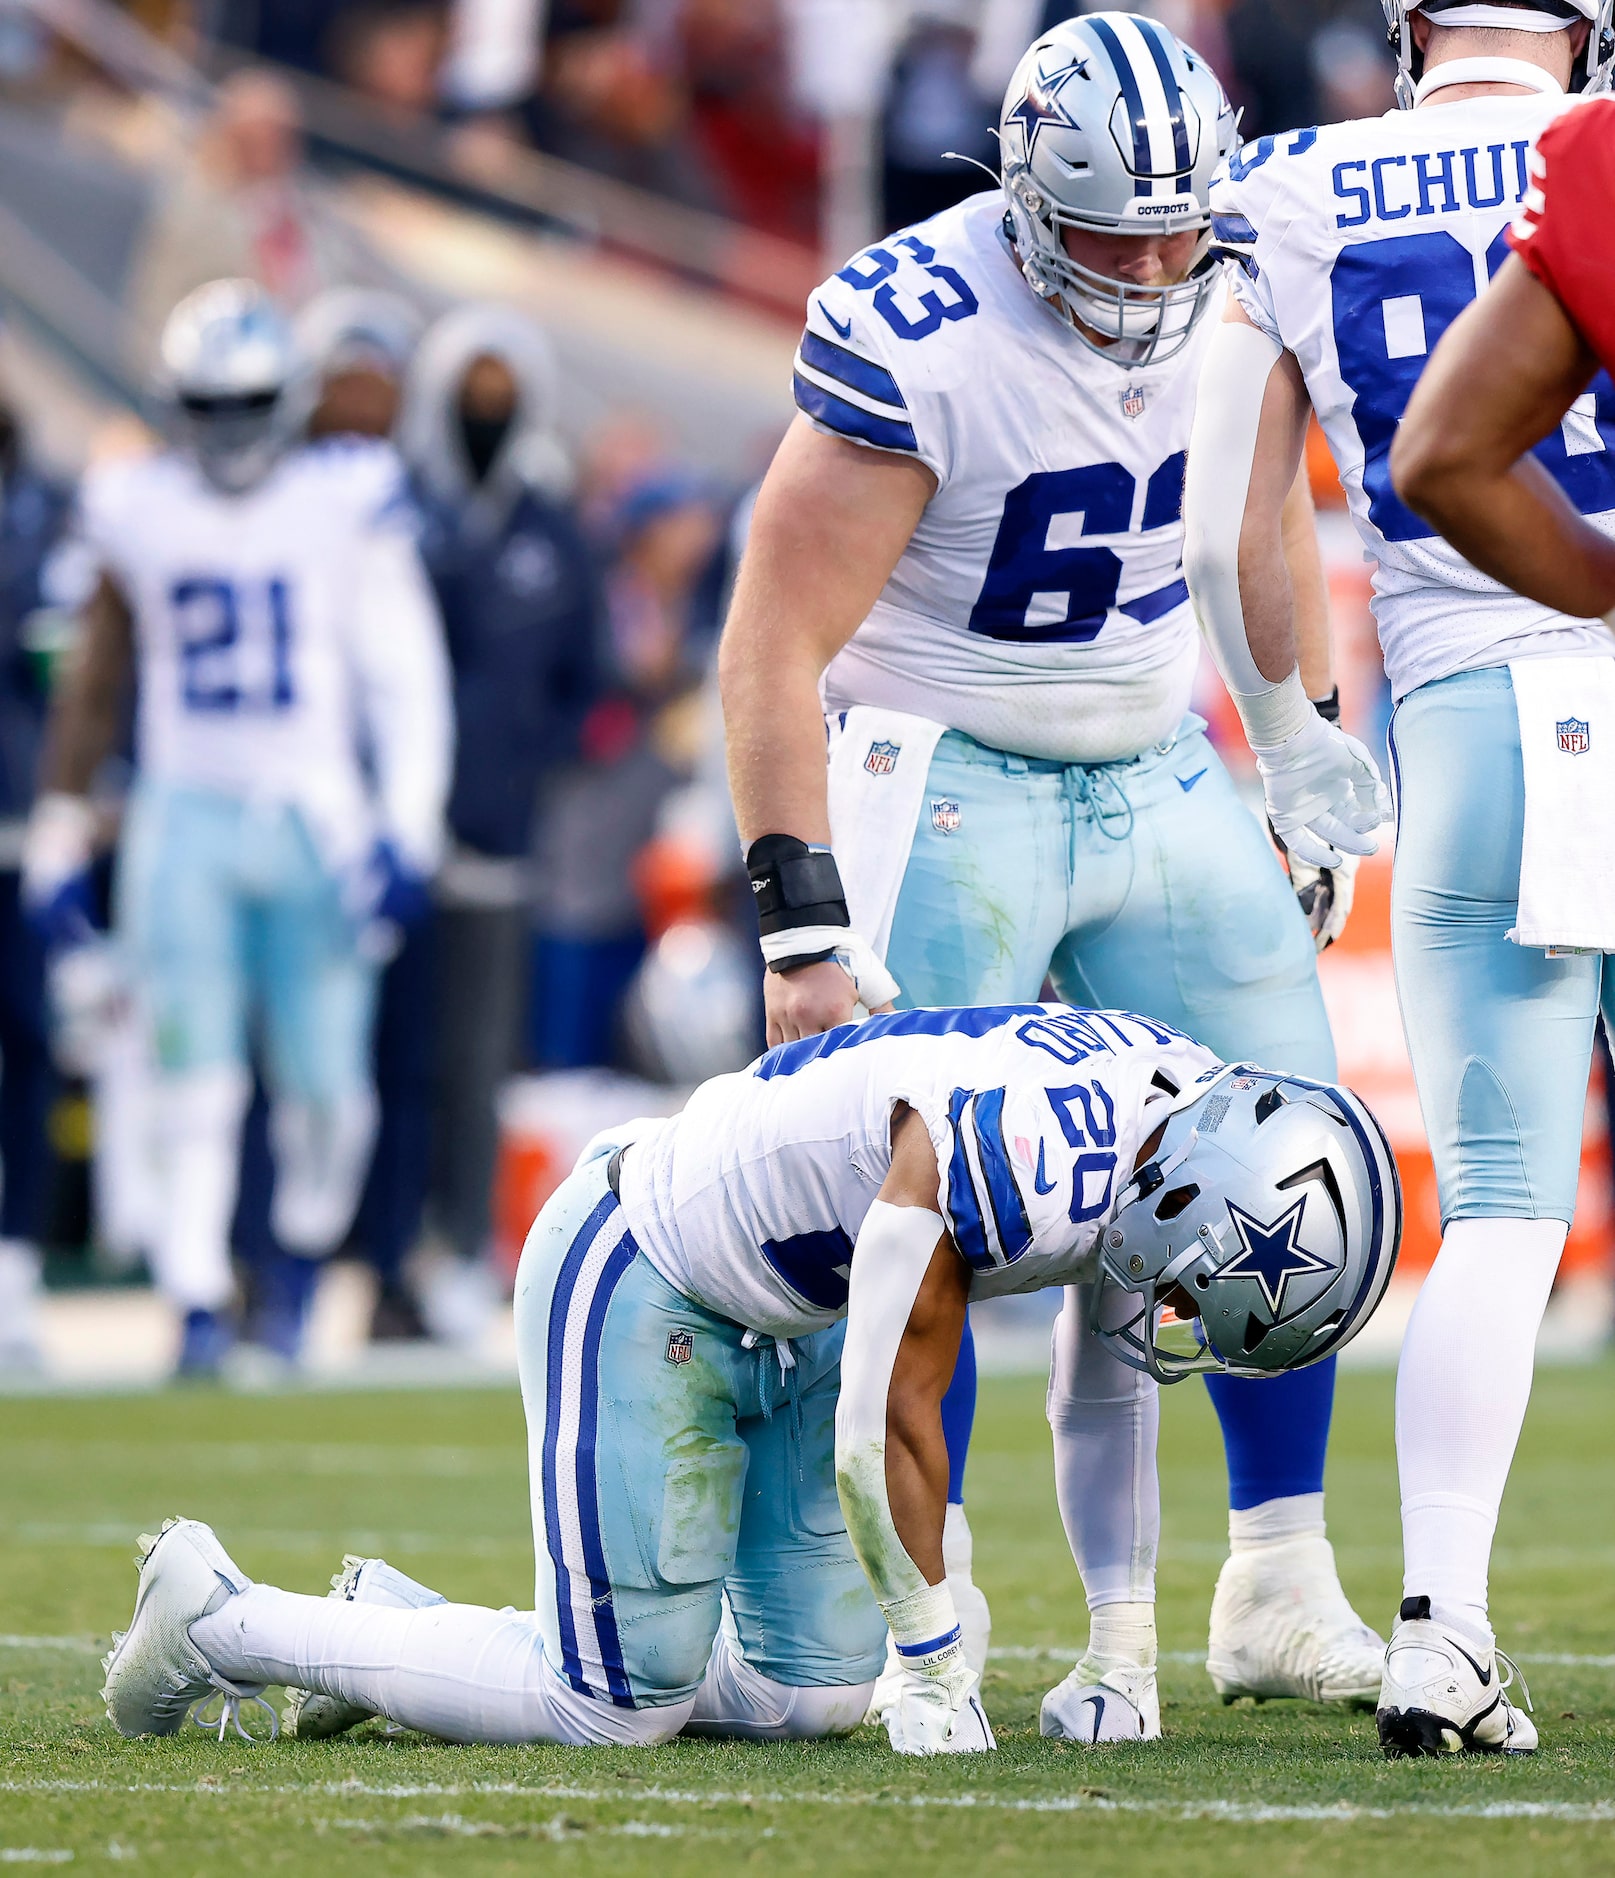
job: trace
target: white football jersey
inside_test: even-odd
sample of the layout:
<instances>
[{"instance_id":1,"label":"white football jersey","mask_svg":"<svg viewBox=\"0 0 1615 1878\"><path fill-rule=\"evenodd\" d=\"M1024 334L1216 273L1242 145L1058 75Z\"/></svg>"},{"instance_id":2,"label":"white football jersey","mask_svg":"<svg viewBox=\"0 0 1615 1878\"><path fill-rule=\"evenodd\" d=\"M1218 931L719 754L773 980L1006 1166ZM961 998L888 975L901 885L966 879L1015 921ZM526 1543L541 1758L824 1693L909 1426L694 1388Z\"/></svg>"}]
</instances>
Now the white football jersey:
<instances>
[{"instance_id":1,"label":"white football jersey","mask_svg":"<svg viewBox=\"0 0 1615 1878\"><path fill-rule=\"evenodd\" d=\"M1031 1291L1089 1276L1096 1242L1149 1134L1219 1065L1205 1048L1160 1023L1137 1016L1032 1004L967 1010L921 1009L878 1017L774 1049L746 1070L703 1084L680 1115L637 1138L623 1160L619 1195L632 1232L644 1255L678 1291L731 1321L772 1337L792 1337L827 1327L846 1313L853 1242L890 1168L892 1109L905 1102L923 1118L936 1149L941 1176L938 1209L973 1274L973 1298Z\"/></svg>"},{"instance_id":2,"label":"white football jersey","mask_svg":"<svg viewBox=\"0 0 1615 1878\"><path fill-rule=\"evenodd\" d=\"M988 191L864 252L814 292L795 367L796 402L818 428L863 446L917 457L937 476L939 486L873 612L827 669L822 693L829 713L862 703L909 711L1015 753L1073 762L1131 757L1174 734L1189 704L1199 645L1182 569L1184 472L1200 358L1222 307L1215 301L1180 354L1143 368L1096 357L1029 288L1002 233L1003 197Z\"/></svg>"},{"instance_id":3,"label":"white football jersey","mask_svg":"<svg viewBox=\"0 0 1615 1878\"><path fill-rule=\"evenodd\" d=\"M182 453L108 464L88 474L80 500L86 540L133 610L138 668L137 758L142 774L158 780L301 808L328 858L340 865L368 847L372 811L361 758L362 679L376 649L363 644L368 550L410 542L415 528L400 460L387 444L341 438L288 453L261 484L242 495L220 494ZM393 655L400 668L411 663L413 642L401 624ZM428 770L437 767L436 739L421 739L416 760Z\"/></svg>"},{"instance_id":4,"label":"white football jersey","mask_svg":"<svg viewBox=\"0 0 1615 1878\"><path fill-rule=\"evenodd\" d=\"M1295 355L1341 474L1354 521L1375 564L1375 613L1393 696L1455 672L1534 655L1609 651L1608 634L1525 600L1479 572L1395 497L1388 461L1397 426L1432 348L1508 257L1505 233L1527 188L1527 155L1534 137L1566 104L1562 96L1514 95L1440 103L1439 94L1416 110L1260 140L1242 151L1213 186L1214 234L1242 263L1232 276L1240 304L1260 327ZM1615 385L1604 374L1536 454L1583 515L1615 534Z\"/></svg>"}]
</instances>

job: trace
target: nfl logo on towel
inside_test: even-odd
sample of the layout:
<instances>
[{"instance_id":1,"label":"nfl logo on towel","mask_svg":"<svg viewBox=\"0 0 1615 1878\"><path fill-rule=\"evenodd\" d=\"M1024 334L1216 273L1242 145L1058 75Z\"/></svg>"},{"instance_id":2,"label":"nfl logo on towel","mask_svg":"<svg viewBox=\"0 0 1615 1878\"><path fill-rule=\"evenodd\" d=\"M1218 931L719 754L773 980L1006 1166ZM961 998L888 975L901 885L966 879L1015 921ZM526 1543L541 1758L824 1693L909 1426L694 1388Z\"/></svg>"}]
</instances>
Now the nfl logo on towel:
<instances>
[{"instance_id":1,"label":"nfl logo on towel","mask_svg":"<svg viewBox=\"0 0 1615 1878\"><path fill-rule=\"evenodd\" d=\"M931 803L931 820L936 831L943 834L950 834L957 831L961 827L962 817L960 807L956 801L945 799L936 799Z\"/></svg>"},{"instance_id":2,"label":"nfl logo on towel","mask_svg":"<svg viewBox=\"0 0 1615 1878\"><path fill-rule=\"evenodd\" d=\"M1124 414L1129 420L1135 421L1142 417L1146 409L1147 400L1144 388L1138 385L1130 385L1121 393L1121 407Z\"/></svg>"},{"instance_id":3,"label":"nfl logo on towel","mask_svg":"<svg viewBox=\"0 0 1615 1878\"><path fill-rule=\"evenodd\" d=\"M865 769L873 775L888 775L895 769L900 752L900 744L883 741L877 741L872 743L864 762Z\"/></svg>"},{"instance_id":4,"label":"nfl logo on towel","mask_svg":"<svg viewBox=\"0 0 1615 1878\"><path fill-rule=\"evenodd\" d=\"M1570 718L1556 724L1558 748L1562 752L1573 755L1586 754L1590 748L1590 727L1587 721Z\"/></svg>"},{"instance_id":5,"label":"nfl logo on towel","mask_svg":"<svg viewBox=\"0 0 1615 1878\"><path fill-rule=\"evenodd\" d=\"M684 1328L669 1333L666 1349L666 1361L674 1366L686 1364L691 1360L693 1352L693 1334Z\"/></svg>"}]
</instances>

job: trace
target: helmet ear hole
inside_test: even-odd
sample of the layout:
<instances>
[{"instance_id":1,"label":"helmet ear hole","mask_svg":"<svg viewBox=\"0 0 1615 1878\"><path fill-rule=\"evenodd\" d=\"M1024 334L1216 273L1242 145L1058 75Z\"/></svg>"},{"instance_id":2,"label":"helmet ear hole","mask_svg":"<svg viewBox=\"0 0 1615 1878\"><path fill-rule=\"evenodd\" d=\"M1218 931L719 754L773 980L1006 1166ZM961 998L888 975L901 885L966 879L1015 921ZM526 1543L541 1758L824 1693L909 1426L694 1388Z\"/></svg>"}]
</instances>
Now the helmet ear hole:
<instances>
[{"instance_id":1,"label":"helmet ear hole","mask_svg":"<svg viewBox=\"0 0 1615 1878\"><path fill-rule=\"evenodd\" d=\"M1267 1334L1271 1326L1264 1323L1253 1314L1248 1314L1242 1344L1242 1353L1248 1357L1255 1351Z\"/></svg>"},{"instance_id":2,"label":"helmet ear hole","mask_svg":"<svg viewBox=\"0 0 1615 1878\"><path fill-rule=\"evenodd\" d=\"M1163 1196L1155 1210L1156 1220L1168 1222L1178 1219L1200 1194L1201 1189L1197 1184L1192 1183L1173 1189Z\"/></svg>"}]
</instances>

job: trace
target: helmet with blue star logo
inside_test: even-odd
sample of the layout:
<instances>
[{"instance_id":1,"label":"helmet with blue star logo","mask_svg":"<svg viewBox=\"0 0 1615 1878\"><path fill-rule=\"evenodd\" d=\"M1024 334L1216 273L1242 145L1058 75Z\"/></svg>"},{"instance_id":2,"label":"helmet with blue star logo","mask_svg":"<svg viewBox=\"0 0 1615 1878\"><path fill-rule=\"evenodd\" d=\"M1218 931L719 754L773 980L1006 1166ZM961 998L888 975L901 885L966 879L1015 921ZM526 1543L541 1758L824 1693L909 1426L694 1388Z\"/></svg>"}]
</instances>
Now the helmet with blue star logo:
<instances>
[{"instance_id":1,"label":"helmet with blue star logo","mask_svg":"<svg viewBox=\"0 0 1615 1878\"><path fill-rule=\"evenodd\" d=\"M1403 1222L1395 1157L1377 1120L1363 1102L1344 1087L1237 1065L1215 1071L1166 1121L1158 1144L1139 1165L1099 1243L1099 1274L1092 1307L1094 1327L1121 1359L1166 1383L1206 1369L1256 1377L1304 1367L1336 1352L1359 1331L1377 1306L1394 1271Z\"/></svg>"},{"instance_id":2,"label":"helmet with blue star logo","mask_svg":"<svg viewBox=\"0 0 1615 1878\"><path fill-rule=\"evenodd\" d=\"M1206 234L1183 280L1151 287L1122 282L1080 263L1066 250L1065 231L1138 236L1210 229L1210 182L1219 164L1237 145L1237 118L1211 66L1157 21L1132 13L1098 11L1055 25L1029 48L1008 85L1000 121L1002 180L1017 257L1027 281L1091 349L1133 366L1169 357L1182 348L1207 305L1218 274Z\"/></svg>"}]
</instances>

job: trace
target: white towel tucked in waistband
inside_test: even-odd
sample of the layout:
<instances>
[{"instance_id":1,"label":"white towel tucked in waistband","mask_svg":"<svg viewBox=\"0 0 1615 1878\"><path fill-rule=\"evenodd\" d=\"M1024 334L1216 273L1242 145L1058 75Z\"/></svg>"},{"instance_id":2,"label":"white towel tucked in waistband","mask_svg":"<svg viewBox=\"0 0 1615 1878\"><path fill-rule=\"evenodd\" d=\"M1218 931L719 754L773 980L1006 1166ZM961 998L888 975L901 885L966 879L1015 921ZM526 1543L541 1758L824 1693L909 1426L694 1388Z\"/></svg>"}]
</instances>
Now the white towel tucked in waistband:
<instances>
[{"instance_id":1,"label":"white towel tucked in waistband","mask_svg":"<svg viewBox=\"0 0 1615 1878\"><path fill-rule=\"evenodd\" d=\"M830 720L828 804L833 849L845 889L852 928L884 959L901 884L913 844L932 758L946 727L922 717L878 707L856 706Z\"/></svg>"},{"instance_id":2,"label":"white towel tucked in waistband","mask_svg":"<svg viewBox=\"0 0 1615 1878\"><path fill-rule=\"evenodd\" d=\"M1615 952L1615 657L1573 656L1510 661L1523 753L1525 796L1524 834L1517 924L1507 936L1521 946L1568 951Z\"/></svg>"}]
</instances>

